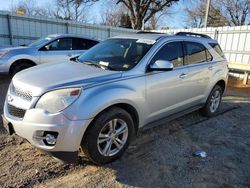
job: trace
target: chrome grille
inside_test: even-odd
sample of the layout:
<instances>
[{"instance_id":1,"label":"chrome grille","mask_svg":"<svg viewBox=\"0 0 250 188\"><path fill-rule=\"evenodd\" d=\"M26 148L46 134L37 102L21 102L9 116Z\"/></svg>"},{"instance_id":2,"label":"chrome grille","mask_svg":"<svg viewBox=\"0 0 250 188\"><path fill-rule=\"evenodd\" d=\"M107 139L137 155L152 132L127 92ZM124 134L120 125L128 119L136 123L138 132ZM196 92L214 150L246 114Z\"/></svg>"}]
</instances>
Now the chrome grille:
<instances>
[{"instance_id":1,"label":"chrome grille","mask_svg":"<svg viewBox=\"0 0 250 188\"><path fill-rule=\"evenodd\" d=\"M26 110L19 108L16 107L12 105L8 104L7 105L8 111L10 115L20 118L23 118L25 114Z\"/></svg>"},{"instance_id":2,"label":"chrome grille","mask_svg":"<svg viewBox=\"0 0 250 188\"><path fill-rule=\"evenodd\" d=\"M11 93L14 94L14 95L19 97L25 100L30 101L32 100L32 93L28 91L26 91L20 88L16 87L15 88L12 84L11 89Z\"/></svg>"}]
</instances>

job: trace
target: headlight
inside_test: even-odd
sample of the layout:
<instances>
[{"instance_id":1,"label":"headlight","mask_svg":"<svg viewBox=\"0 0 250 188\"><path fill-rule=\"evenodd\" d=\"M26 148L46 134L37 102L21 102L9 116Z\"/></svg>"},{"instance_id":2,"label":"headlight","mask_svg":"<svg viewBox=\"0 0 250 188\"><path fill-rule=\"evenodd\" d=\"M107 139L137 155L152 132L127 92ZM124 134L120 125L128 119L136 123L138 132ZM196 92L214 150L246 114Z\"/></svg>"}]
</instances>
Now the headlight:
<instances>
[{"instance_id":1,"label":"headlight","mask_svg":"<svg viewBox=\"0 0 250 188\"><path fill-rule=\"evenodd\" d=\"M10 52L9 50L5 51L0 52L0 58L1 58Z\"/></svg>"},{"instance_id":2,"label":"headlight","mask_svg":"<svg viewBox=\"0 0 250 188\"><path fill-rule=\"evenodd\" d=\"M76 100L79 96L81 92L81 88L67 88L69 89L64 89L56 90L46 93L41 97L36 105L36 108L44 109L50 113L56 113L63 110L76 101Z\"/></svg>"}]
</instances>

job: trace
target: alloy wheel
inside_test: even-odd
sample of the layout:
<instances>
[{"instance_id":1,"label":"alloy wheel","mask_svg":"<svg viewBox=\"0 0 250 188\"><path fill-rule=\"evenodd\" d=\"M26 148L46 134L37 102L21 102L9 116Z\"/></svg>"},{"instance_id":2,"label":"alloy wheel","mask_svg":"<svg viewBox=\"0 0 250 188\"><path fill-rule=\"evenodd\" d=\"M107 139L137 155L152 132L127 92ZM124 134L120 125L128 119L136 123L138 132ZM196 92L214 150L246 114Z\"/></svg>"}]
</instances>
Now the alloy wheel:
<instances>
[{"instance_id":1,"label":"alloy wheel","mask_svg":"<svg viewBox=\"0 0 250 188\"><path fill-rule=\"evenodd\" d=\"M219 90L215 90L212 95L210 102L210 111L213 113L217 110L220 104L221 99L221 95Z\"/></svg>"},{"instance_id":2,"label":"alloy wheel","mask_svg":"<svg viewBox=\"0 0 250 188\"><path fill-rule=\"evenodd\" d=\"M120 119L114 119L110 121L101 129L101 130L97 139L98 151L99 151L101 155L109 157L113 156L122 150L122 149L126 143L128 136L128 126L126 122L124 120Z\"/></svg>"}]
</instances>

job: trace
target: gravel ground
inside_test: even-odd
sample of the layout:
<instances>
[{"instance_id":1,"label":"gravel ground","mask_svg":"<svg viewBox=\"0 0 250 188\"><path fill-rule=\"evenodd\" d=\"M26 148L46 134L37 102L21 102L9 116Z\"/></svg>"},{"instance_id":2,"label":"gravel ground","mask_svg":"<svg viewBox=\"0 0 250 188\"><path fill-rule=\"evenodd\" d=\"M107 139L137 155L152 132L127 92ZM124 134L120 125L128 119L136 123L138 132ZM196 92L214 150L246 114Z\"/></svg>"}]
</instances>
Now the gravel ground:
<instances>
[{"instance_id":1,"label":"gravel ground","mask_svg":"<svg viewBox=\"0 0 250 188\"><path fill-rule=\"evenodd\" d=\"M243 93L239 88L235 89L230 86L226 95L223 99L222 107L219 115L213 118L208 119L195 112L167 123L166 125L159 126L140 133L138 137L125 153L122 158L110 164L103 166L95 166L85 159L81 160L78 165L71 165L65 164L32 147L30 144L17 136L10 136L6 134L0 121L0 187L131 187L224 187L250 187L250 104L250 90L245 88ZM7 87L9 79L0 77L0 110L1 114ZM198 148L206 151L208 155L206 158L197 158L192 155Z\"/></svg>"}]
</instances>

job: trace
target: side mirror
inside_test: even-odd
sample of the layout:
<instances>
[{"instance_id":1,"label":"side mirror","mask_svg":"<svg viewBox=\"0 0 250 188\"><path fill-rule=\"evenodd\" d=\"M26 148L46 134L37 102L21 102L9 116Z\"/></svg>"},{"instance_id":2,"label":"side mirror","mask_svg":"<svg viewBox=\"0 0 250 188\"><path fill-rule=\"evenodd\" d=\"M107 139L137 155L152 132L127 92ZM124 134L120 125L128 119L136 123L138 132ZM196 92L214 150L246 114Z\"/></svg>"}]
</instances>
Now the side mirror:
<instances>
[{"instance_id":1,"label":"side mirror","mask_svg":"<svg viewBox=\"0 0 250 188\"><path fill-rule=\"evenodd\" d=\"M173 63L169 62L171 61L162 60L158 60L153 63L149 65L148 70L149 71L168 71L173 70Z\"/></svg>"}]
</instances>

